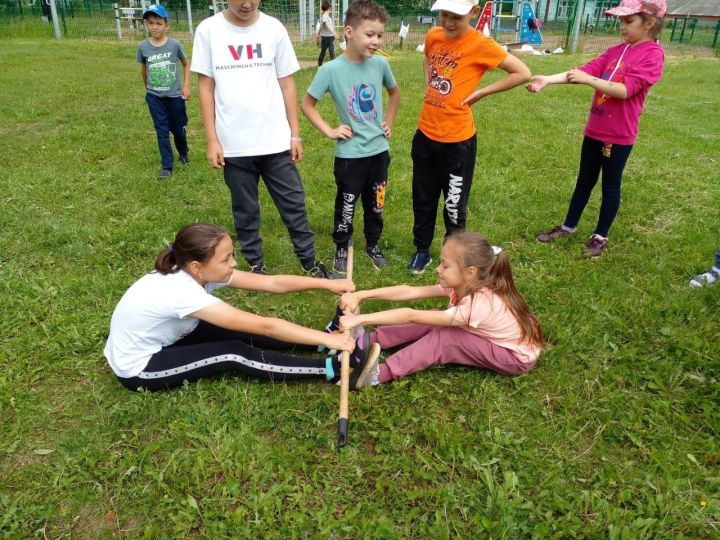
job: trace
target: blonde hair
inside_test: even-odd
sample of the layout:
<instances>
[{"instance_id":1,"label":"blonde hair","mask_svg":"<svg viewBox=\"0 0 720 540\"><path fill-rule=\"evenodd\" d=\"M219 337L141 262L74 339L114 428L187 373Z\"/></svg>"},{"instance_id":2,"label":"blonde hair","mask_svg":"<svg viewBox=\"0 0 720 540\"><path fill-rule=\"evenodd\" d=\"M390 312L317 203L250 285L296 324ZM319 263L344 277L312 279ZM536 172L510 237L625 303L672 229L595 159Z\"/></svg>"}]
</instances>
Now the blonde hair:
<instances>
[{"instance_id":1,"label":"blonde hair","mask_svg":"<svg viewBox=\"0 0 720 540\"><path fill-rule=\"evenodd\" d=\"M509 260L503 250L496 257L492 247L483 235L469 231L459 230L446 237L443 243L454 242L457 247L458 263L462 269L473 267L477 269L476 278L466 284L465 294L472 294L484 288L489 289L500 298L516 319L521 330L521 340L539 347L544 347L545 343L540 323L515 285L512 275Z\"/></svg>"},{"instance_id":2,"label":"blonde hair","mask_svg":"<svg viewBox=\"0 0 720 540\"><path fill-rule=\"evenodd\" d=\"M664 19L642 12L637 14L642 18L643 22L653 21L653 25L648 32L652 40L657 40L663 28L664 24Z\"/></svg>"}]
</instances>

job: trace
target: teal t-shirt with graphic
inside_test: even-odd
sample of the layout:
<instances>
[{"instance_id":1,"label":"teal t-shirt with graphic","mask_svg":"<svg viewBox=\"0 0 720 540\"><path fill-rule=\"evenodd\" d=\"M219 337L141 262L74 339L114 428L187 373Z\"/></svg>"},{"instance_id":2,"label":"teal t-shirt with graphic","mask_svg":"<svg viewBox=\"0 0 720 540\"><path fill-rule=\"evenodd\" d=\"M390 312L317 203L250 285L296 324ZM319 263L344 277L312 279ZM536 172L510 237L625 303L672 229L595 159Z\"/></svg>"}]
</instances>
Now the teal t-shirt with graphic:
<instances>
[{"instance_id":1,"label":"teal t-shirt with graphic","mask_svg":"<svg viewBox=\"0 0 720 540\"><path fill-rule=\"evenodd\" d=\"M349 62L341 55L333 61L323 64L318 70L313 81L306 92L319 101L326 92L331 93L339 118L339 124L350 125L354 135L348 140L336 140L336 156L343 158L358 158L372 156L388 150L389 145L382 126L383 118L382 88L392 89L397 86L389 64L385 58L374 56L360 63Z\"/></svg>"},{"instance_id":2,"label":"teal t-shirt with graphic","mask_svg":"<svg viewBox=\"0 0 720 540\"><path fill-rule=\"evenodd\" d=\"M178 65L180 60L185 60L187 56L180 42L169 37L165 44L159 47L155 46L147 39L138 44L137 57L137 62L146 64L147 72L147 91L160 97L177 97L181 96L179 70Z\"/></svg>"}]
</instances>

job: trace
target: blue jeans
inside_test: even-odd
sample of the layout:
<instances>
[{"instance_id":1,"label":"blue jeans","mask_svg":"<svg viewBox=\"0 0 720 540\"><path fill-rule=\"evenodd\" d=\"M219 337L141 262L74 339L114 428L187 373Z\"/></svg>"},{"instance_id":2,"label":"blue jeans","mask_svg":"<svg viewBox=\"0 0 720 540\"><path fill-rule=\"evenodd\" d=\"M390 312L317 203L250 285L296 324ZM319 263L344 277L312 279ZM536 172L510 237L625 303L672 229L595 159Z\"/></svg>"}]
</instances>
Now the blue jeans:
<instances>
[{"instance_id":1,"label":"blue jeans","mask_svg":"<svg viewBox=\"0 0 720 540\"><path fill-rule=\"evenodd\" d=\"M619 209L621 197L621 182L623 172L633 146L613 144L608 158L603 153L604 142L585 136L582 145L580 165L576 186L571 199L564 225L569 228L576 228L602 170L602 195L600 213L595 231L596 234L606 237Z\"/></svg>"},{"instance_id":2,"label":"blue jeans","mask_svg":"<svg viewBox=\"0 0 720 540\"><path fill-rule=\"evenodd\" d=\"M181 97L160 97L147 92L146 99L157 135L157 140L162 162L163 169L173 170L174 156L168 135L172 133L177 150L181 156L187 156L189 150L187 140L185 127L188 122L186 111L185 102Z\"/></svg>"},{"instance_id":3,"label":"blue jeans","mask_svg":"<svg viewBox=\"0 0 720 540\"><path fill-rule=\"evenodd\" d=\"M720 268L720 248L718 248L715 253L714 260L714 265L716 268Z\"/></svg>"}]
</instances>

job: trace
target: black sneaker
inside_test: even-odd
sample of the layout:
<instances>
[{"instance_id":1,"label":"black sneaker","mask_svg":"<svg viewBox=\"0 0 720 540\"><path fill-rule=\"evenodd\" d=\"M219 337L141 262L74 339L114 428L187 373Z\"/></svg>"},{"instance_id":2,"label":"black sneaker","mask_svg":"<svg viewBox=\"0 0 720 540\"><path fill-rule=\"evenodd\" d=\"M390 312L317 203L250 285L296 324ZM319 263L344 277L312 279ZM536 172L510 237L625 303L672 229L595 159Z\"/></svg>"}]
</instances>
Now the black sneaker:
<instances>
[{"instance_id":1,"label":"black sneaker","mask_svg":"<svg viewBox=\"0 0 720 540\"><path fill-rule=\"evenodd\" d=\"M267 275L267 270L265 264L261 262L253 265L250 265L250 272L256 274L263 275Z\"/></svg>"},{"instance_id":2,"label":"black sneaker","mask_svg":"<svg viewBox=\"0 0 720 540\"><path fill-rule=\"evenodd\" d=\"M343 247L337 247L333 261L333 271L344 276L347 274L347 267L348 253L347 248Z\"/></svg>"},{"instance_id":3,"label":"black sneaker","mask_svg":"<svg viewBox=\"0 0 720 540\"><path fill-rule=\"evenodd\" d=\"M321 261L315 260L311 266L303 266L304 273L310 277L313 277L327 279L338 279L342 277L332 273L328 269Z\"/></svg>"},{"instance_id":4,"label":"black sneaker","mask_svg":"<svg viewBox=\"0 0 720 540\"><path fill-rule=\"evenodd\" d=\"M158 180L159 179L166 179L171 177L172 175L172 170L170 169L162 169L157 175Z\"/></svg>"},{"instance_id":5,"label":"black sneaker","mask_svg":"<svg viewBox=\"0 0 720 540\"><path fill-rule=\"evenodd\" d=\"M190 161L188 155L180 155L179 158L179 163L183 164L184 165L188 165Z\"/></svg>"},{"instance_id":6,"label":"black sneaker","mask_svg":"<svg viewBox=\"0 0 720 540\"><path fill-rule=\"evenodd\" d=\"M432 258L429 252L430 251L418 250L412 258L410 263L408 267L413 275L419 275L423 273L429 264L430 265L432 262Z\"/></svg>"},{"instance_id":7,"label":"black sneaker","mask_svg":"<svg viewBox=\"0 0 720 540\"><path fill-rule=\"evenodd\" d=\"M365 253L371 260L374 267L379 270L387 266L387 260L377 245L366 249Z\"/></svg>"}]
</instances>

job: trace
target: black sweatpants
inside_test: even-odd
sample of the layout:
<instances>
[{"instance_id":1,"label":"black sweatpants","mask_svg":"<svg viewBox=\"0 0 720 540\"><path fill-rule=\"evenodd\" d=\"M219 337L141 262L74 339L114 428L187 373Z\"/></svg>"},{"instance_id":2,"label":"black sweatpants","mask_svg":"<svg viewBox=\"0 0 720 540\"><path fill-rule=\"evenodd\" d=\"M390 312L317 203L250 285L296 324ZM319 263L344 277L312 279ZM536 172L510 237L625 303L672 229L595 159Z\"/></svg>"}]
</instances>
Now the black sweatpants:
<instances>
[{"instance_id":1,"label":"black sweatpants","mask_svg":"<svg viewBox=\"0 0 720 540\"><path fill-rule=\"evenodd\" d=\"M260 207L258 195L258 187L261 176L274 202L287 229L296 254L305 268L312 266L315 260L314 235L309 226L304 190L299 173L291 158L289 150L281 153L248 157L225 157L224 178L231 194L234 223L242 255L250 265L262 264L264 257L260 232Z\"/></svg>"},{"instance_id":2,"label":"black sweatpants","mask_svg":"<svg viewBox=\"0 0 720 540\"><path fill-rule=\"evenodd\" d=\"M228 372L237 372L252 377L275 381L301 380L305 379L325 380L328 374L326 369L327 363L325 358L282 354L273 350L317 352L317 346L292 344L266 337L228 330L200 321L196 329L184 338L154 354L145 368L138 376L129 378L117 377L128 390L162 390L182 385L184 381L192 381ZM339 374L340 367L337 358L332 357L333 374Z\"/></svg>"},{"instance_id":3,"label":"black sweatpants","mask_svg":"<svg viewBox=\"0 0 720 540\"><path fill-rule=\"evenodd\" d=\"M358 198L362 198L364 227L364 233L367 246L372 247L377 245L383 229L383 214L390 158L389 152L385 151L379 154L362 158L346 158L336 157L334 164L334 175L337 188L334 215L334 229L332 237L336 245L346 247L353 234L353 223L355 208Z\"/></svg>"},{"instance_id":4,"label":"black sweatpants","mask_svg":"<svg viewBox=\"0 0 720 540\"><path fill-rule=\"evenodd\" d=\"M477 149L476 134L467 140L455 143L445 143L434 141L417 129L412 142L411 156L413 163L412 194L414 218L413 232L415 245L418 250L428 250L433 240L439 198L442 192L444 198L443 217L447 236L456 230L465 228L467 217L467 204L472 184Z\"/></svg>"}]
</instances>

